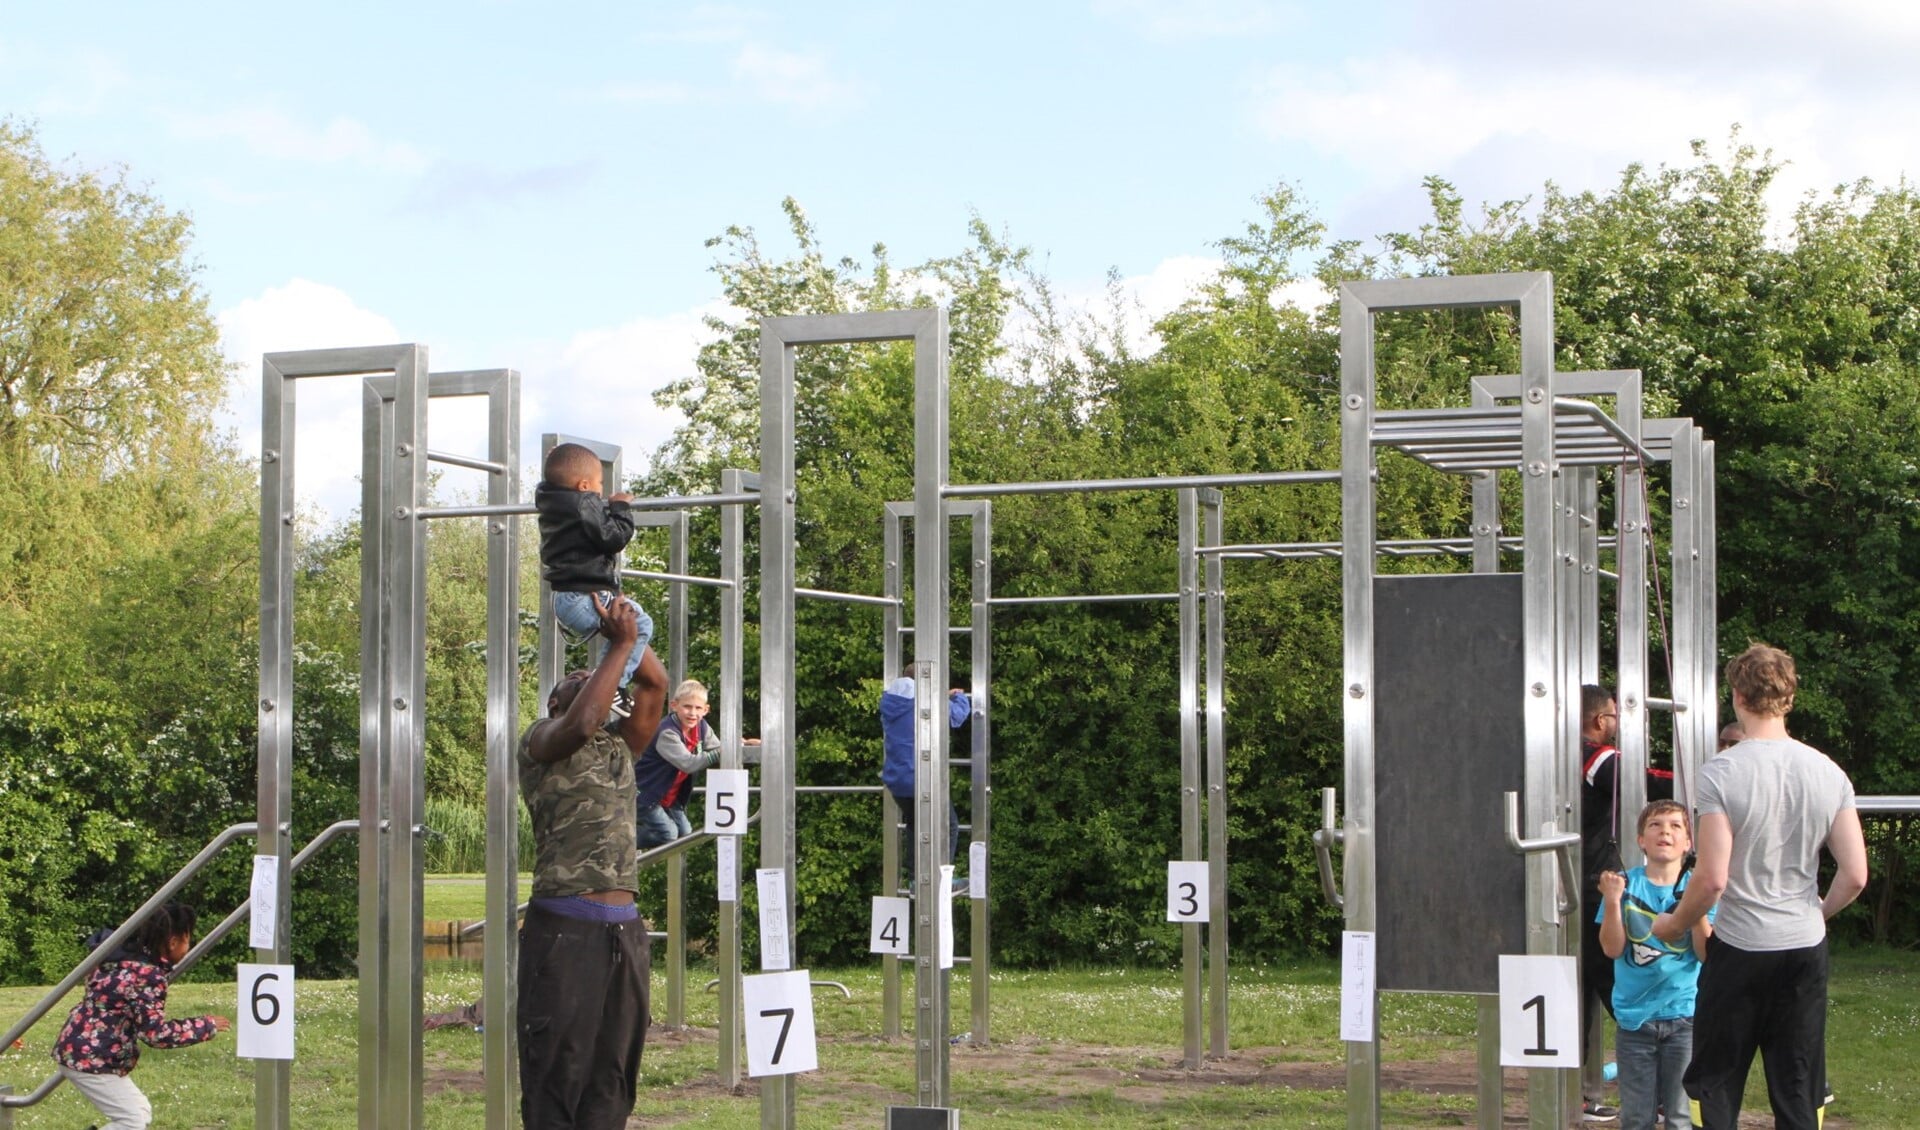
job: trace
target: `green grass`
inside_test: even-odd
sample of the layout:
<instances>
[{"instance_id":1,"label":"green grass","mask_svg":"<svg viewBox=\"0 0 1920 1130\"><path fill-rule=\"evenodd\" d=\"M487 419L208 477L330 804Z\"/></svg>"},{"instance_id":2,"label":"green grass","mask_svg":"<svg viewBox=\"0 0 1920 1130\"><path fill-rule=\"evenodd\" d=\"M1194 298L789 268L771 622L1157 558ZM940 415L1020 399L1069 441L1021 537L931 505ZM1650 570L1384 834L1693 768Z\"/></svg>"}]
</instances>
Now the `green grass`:
<instances>
[{"instance_id":1,"label":"green grass","mask_svg":"<svg viewBox=\"0 0 1920 1130\"><path fill-rule=\"evenodd\" d=\"M423 918L427 921L477 921L486 917L484 876L476 873L428 875L423 892ZM519 877L517 902L524 902L531 894L531 875L523 872Z\"/></svg>"},{"instance_id":2,"label":"green grass","mask_svg":"<svg viewBox=\"0 0 1920 1130\"><path fill-rule=\"evenodd\" d=\"M1178 973L1106 970L1012 971L995 975L992 1047L952 1049L953 1098L968 1125L1015 1127L1344 1127L1346 1101L1338 1082L1337 969L1329 962L1236 970L1231 991L1234 1057L1194 1075L1180 1070L1180 981ZM1832 1126L1920 1127L1920 955L1873 949L1835 955L1828 1058L1839 1101ZM878 1126L885 1104L909 1102L915 1078L912 1046L880 1042L880 979L877 967L815 974L847 982L854 999L824 990L815 995L822 1070L798 1080L800 1127ZM699 990L702 973L689 995L689 1034L655 1033L646 1054L639 1112L649 1126L686 1125L747 1130L760 1124L757 1084L731 1096L713 1086L715 997ZM307 982L298 987L299 1055L293 1066L293 1124L307 1130L355 1126L357 991L353 982ZM251 1124L252 1070L225 1035L208 1046L145 1054L136 1077L155 1102L157 1128L247 1127ZM1389 1065L1439 1057L1470 1061L1475 1014L1470 998L1391 994L1382 999L1383 1054ZM478 1081L481 1040L469 1030L449 1029L425 1034L427 1127L452 1129L480 1125L485 1105ZM1389 1091L1383 1096L1384 1122L1394 1126L1461 1125L1472 1097ZM29 1033L27 1051L0 1056L0 1082L28 1089L50 1069L46 1051L65 1011L63 1007ZM450 1009L478 995L481 975L468 964L429 965L426 1009ZM21 1129L85 1126L91 1112L68 1087L41 1106L18 1113ZM173 1014L234 1010L235 989L229 984L186 984L174 989ZM0 1016L18 1016L40 991L0 988ZM951 985L955 1028L968 1024L967 978L960 970ZM1288 1085L1281 1076L1311 1064L1330 1082L1314 1087ZM1764 1088L1756 1068L1748 1107L1765 1111ZM654 1014L665 1013L664 987L656 976Z\"/></svg>"}]
</instances>

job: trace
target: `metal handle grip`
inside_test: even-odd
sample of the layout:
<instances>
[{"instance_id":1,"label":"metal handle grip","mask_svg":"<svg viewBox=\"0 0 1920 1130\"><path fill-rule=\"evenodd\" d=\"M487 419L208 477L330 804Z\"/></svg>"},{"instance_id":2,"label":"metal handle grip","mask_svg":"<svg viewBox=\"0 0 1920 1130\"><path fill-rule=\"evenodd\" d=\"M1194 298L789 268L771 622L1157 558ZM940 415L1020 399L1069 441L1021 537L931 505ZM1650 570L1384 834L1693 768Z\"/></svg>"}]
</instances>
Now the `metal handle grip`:
<instances>
[{"instance_id":1,"label":"metal handle grip","mask_svg":"<svg viewBox=\"0 0 1920 1130\"><path fill-rule=\"evenodd\" d=\"M1579 889L1579 881L1569 848L1578 846L1583 838L1577 833L1557 833L1551 820L1547 824L1548 834L1532 839L1522 838L1520 824L1520 800L1517 792L1504 792L1505 832L1509 847L1518 854L1528 855L1551 851L1555 853L1559 866L1561 889L1558 901L1560 911L1563 915L1573 910Z\"/></svg>"},{"instance_id":2,"label":"metal handle grip","mask_svg":"<svg viewBox=\"0 0 1920 1130\"><path fill-rule=\"evenodd\" d=\"M1344 900L1334 876L1331 854L1332 844L1344 842L1344 834L1337 822L1337 789L1329 787L1322 790L1322 826L1312 834L1323 892L1333 907L1344 909Z\"/></svg>"}]
</instances>

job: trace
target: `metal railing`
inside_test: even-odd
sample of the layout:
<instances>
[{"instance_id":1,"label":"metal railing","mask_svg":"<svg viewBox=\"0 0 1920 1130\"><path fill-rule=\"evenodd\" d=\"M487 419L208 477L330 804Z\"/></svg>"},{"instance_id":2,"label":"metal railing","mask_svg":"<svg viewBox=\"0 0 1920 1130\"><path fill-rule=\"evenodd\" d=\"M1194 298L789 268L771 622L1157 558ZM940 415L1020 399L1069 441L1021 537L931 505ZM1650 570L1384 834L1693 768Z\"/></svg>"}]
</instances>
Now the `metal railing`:
<instances>
[{"instance_id":1,"label":"metal railing","mask_svg":"<svg viewBox=\"0 0 1920 1130\"><path fill-rule=\"evenodd\" d=\"M89 953L62 982L51 990L0 1040L0 1047L8 1047L48 1013L61 999L130 938L149 914L167 901L233 840L258 834L257 822L234 824L220 833L96 948ZM168 979L176 978L190 969L232 929L251 915L250 899L239 906L196 944L173 969ZM49 1096L65 1078L57 1070L31 1092L16 1095L0 1085L0 1130L13 1130L13 1109L34 1106ZM290 868L294 873L318 851L343 834L360 830L358 820L343 820L323 828L291 862Z\"/></svg>"}]
</instances>

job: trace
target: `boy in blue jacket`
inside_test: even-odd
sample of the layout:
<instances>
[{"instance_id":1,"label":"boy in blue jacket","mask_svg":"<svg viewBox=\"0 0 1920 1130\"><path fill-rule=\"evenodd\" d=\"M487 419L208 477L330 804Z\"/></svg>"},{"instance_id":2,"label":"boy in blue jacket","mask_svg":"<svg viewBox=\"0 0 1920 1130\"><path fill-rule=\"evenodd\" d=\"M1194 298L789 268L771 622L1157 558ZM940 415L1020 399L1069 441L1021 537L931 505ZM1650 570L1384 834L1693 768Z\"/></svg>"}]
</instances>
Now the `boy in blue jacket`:
<instances>
[{"instance_id":1,"label":"boy in blue jacket","mask_svg":"<svg viewBox=\"0 0 1920 1130\"><path fill-rule=\"evenodd\" d=\"M879 711L883 735L883 755L882 782L898 803L906 833L907 853L903 859L911 871L915 842L915 786L914 715L915 681L913 667L910 663L903 670L900 677L888 684L880 698ZM950 728L958 729L971 717L971 704L964 677L955 674L950 680L948 711ZM949 839L951 856L957 857L959 828L956 811L949 801Z\"/></svg>"}]
</instances>

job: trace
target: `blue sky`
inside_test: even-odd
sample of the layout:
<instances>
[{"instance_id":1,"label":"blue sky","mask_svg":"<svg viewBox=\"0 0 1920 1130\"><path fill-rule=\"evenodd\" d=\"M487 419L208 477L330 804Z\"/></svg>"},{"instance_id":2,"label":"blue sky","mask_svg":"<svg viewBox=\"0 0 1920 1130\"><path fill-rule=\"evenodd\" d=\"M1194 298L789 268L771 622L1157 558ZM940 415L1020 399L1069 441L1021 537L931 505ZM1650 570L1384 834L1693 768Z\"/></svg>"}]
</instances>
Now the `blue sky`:
<instances>
[{"instance_id":1,"label":"blue sky","mask_svg":"<svg viewBox=\"0 0 1920 1130\"><path fill-rule=\"evenodd\" d=\"M1549 178L1568 188L1605 187L1627 161L1684 162L1692 137L1725 146L1730 128L1792 160L1781 199L1864 175L1888 183L1919 168L1920 7L1889 0L1713 0L1580 6L1477 0L1444 5L1125 0L924 5L538 4L475 0L459 4L22 4L0 26L0 112L34 125L48 154L87 167L119 166L195 220L197 256L231 356L243 364L228 418L243 445L256 443L258 353L269 349L424 341L436 368L513 366L525 373L527 431L590 434L648 452L676 423L651 405L650 390L690 371L700 315L719 298L706 239L735 224L756 227L772 253L786 249L779 200L798 197L832 252L860 257L881 240L901 264L961 249L973 213L1037 252L1057 285L1090 301L1113 269L1152 314L1170 306L1212 263L1212 242L1254 218L1254 198L1281 180L1296 184L1338 236L1364 237L1421 222L1423 174L1449 176L1472 202L1535 194ZM356 501L357 444L316 444L308 432L358 438L358 393L303 393L301 493L337 516ZM435 416L435 447L471 431L472 421Z\"/></svg>"}]
</instances>

